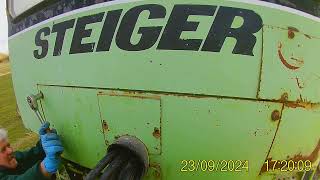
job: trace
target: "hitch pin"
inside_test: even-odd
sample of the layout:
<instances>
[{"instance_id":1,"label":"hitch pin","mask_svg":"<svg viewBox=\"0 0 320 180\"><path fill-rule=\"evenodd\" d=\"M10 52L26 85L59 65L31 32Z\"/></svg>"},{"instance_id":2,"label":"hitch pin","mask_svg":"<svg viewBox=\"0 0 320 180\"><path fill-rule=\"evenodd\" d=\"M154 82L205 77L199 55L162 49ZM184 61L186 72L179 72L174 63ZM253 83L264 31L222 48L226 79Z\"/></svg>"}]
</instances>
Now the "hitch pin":
<instances>
[{"instance_id":1,"label":"hitch pin","mask_svg":"<svg viewBox=\"0 0 320 180\"><path fill-rule=\"evenodd\" d=\"M35 95L31 95L27 97L27 101L31 109L33 110L40 121L41 124L44 124L46 122L45 119L44 119L39 111L38 102L38 100L43 99L44 96L43 95L41 91L40 93L39 93Z\"/></svg>"}]
</instances>

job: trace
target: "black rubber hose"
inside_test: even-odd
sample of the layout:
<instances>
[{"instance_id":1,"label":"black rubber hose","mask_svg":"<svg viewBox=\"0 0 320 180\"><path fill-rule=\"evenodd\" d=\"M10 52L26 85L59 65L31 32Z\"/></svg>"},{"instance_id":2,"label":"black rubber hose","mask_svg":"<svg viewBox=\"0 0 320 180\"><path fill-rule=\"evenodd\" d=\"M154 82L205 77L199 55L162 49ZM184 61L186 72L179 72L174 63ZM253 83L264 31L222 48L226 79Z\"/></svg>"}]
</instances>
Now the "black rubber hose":
<instances>
[{"instance_id":1,"label":"black rubber hose","mask_svg":"<svg viewBox=\"0 0 320 180\"><path fill-rule=\"evenodd\" d=\"M101 180L115 180L117 179L116 175L120 175L119 174L121 170L121 168L128 160L128 156L122 153L121 153L109 164L100 179ZM111 179L111 177L115 178L116 179Z\"/></svg>"},{"instance_id":2,"label":"black rubber hose","mask_svg":"<svg viewBox=\"0 0 320 180\"><path fill-rule=\"evenodd\" d=\"M141 180L143 176L144 170L145 172L143 161L142 163L141 159L136 156L133 156L133 158L131 160L132 163L133 161L135 169L134 170L136 174L135 175L136 178L134 179L139 180Z\"/></svg>"},{"instance_id":3,"label":"black rubber hose","mask_svg":"<svg viewBox=\"0 0 320 180\"><path fill-rule=\"evenodd\" d=\"M125 168L121 170L118 180L141 180L142 178L142 174L144 169L142 167L141 169L141 164L138 158L136 157L131 157L126 166L123 167Z\"/></svg>"},{"instance_id":4,"label":"black rubber hose","mask_svg":"<svg viewBox=\"0 0 320 180\"><path fill-rule=\"evenodd\" d=\"M143 175L143 168L140 167L143 167L140 162L138 162L140 161L136 159L136 163L134 173L135 171L135 180L141 180Z\"/></svg>"},{"instance_id":5,"label":"black rubber hose","mask_svg":"<svg viewBox=\"0 0 320 180\"><path fill-rule=\"evenodd\" d=\"M119 152L115 151L108 153L107 155L102 158L104 159L101 159L98 163L89 173L85 178L85 180L95 180L100 174L103 169L116 157Z\"/></svg>"},{"instance_id":6,"label":"black rubber hose","mask_svg":"<svg viewBox=\"0 0 320 180\"><path fill-rule=\"evenodd\" d=\"M119 175L119 176L118 180L134 180L135 176L135 171L133 170L135 170L132 160L130 159L128 163L125 165L124 169L122 169Z\"/></svg>"},{"instance_id":7,"label":"black rubber hose","mask_svg":"<svg viewBox=\"0 0 320 180\"><path fill-rule=\"evenodd\" d=\"M97 165L89 173L84 179L87 180L96 180L100 176L99 180L141 180L144 172L145 172L145 166L143 162L135 152L125 147L121 146L115 146L108 152L106 156L101 159ZM100 171L104 171L102 174L102 176Z\"/></svg>"},{"instance_id":8,"label":"black rubber hose","mask_svg":"<svg viewBox=\"0 0 320 180\"><path fill-rule=\"evenodd\" d=\"M138 166L135 171L136 175L135 173L135 180L141 180L143 175L142 172L143 174L143 172L139 166Z\"/></svg>"}]
</instances>

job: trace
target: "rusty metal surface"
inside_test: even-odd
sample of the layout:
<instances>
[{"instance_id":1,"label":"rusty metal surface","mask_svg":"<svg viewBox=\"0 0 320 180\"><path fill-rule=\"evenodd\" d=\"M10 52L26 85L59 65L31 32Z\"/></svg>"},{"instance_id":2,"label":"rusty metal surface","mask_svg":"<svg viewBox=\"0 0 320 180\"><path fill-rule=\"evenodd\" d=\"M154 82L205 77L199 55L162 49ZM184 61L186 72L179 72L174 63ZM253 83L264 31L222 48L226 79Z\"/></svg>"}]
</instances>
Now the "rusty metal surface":
<instances>
[{"instance_id":1,"label":"rusty metal surface","mask_svg":"<svg viewBox=\"0 0 320 180\"><path fill-rule=\"evenodd\" d=\"M65 150L64 149L63 157L73 162L80 164L85 167L92 168L105 154L107 146L104 141L104 135L102 131L101 122L99 115L98 107L96 97L96 92L82 89L81 91L77 88L64 88L58 87L38 86L39 90L44 94L45 98L41 100L42 108L47 119L58 132L61 137ZM68 111L64 111L67 107Z\"/></svg>"},{"instance_id":2,"label":"rusty metal surface","mask_svg":"<svg viewBox=\"0 0 320 180\"><path fill-rule=\"evenodd\" d=\"M73 31L71 29L66 32L66 43L61 56L49 56L41 61L36 61L30 52L35 51L35 46L29 46L39 28L52 25L73 18L77 18L99 12L104 12L121 8L125 11L133 5L122 5L83 12L49 22L40 27L26 32L10 42L17 98L21 99L38 84L51 84L38 87L44 90L47 98L42 104L46 116L64 136L67 150L65 156L69 159L90 168L95 160L89 159L90 152L95 151L94 155L98 160L107 146L123 135L135 135L145 142L151 155L151 172L150 179L193 179L195 175L201 179L217 178L244 179L261 177L268 173L263 171L264 160L309 160L316 164L319 159L319 137L320 79L318 54L320 49L319 40L320 34L314 28L312 20L297 16L292 20L292 14L282 12L276 22L274 16L279 10L269 9L228 1L198 1L199 4L211 4L220 3L224 6L249 8L260 13L265 23L274 25L266 25L255 35L257 40L253 56L245 57L231 53L235 41L228 37L221 52L158 51L155 47L138 53L122 51L113 43L109 53L89 53L68 55ZM220 172L212 174L197 172L181 173L181 160L196 159L230 160L239 158L250 160L250 172L238 175ZM212 22L212 18L191 17L195 21L199 21L201 26L197 29L197 33L205 35ZM22 108L25 124L34 130L38 127L26 109ZM88 41L99 38L101 24L96 24L93 28L92 34ZM153 2L163 4L168 10L181 1ZM56 38L56 35L46 37L50 45L50 55ZM150 24L146 14L141 14L142 18L138 25ZM140 39L140 34L134 34L132 40ZM234 24L241 24L241 18L236 18ZM91 140L83 135L89 132ZM188 33L183 33L183 37L189 37ZM24 107L22 100L19 106ZM19 50L20 45L26 47ZM164 23L159 19L158 24Z\"/></svg>"},{"instance_id":3,"label":"rusty metal surface","mask_svg":"<svg viewBox=\"0 0 320 180\"><path fill-rule=\"evenodd\" d=\"M258 99L268 99L272 100L281 99L284 94L286 94L286 100L293 102L297 102L298 105L308 106L308 104L316 104L320 102L320 73L318 57L320 46L320 39L314 36L309 35L294 27L283 28L267 25L265 25L263 29L263 56L260 87L258 94Z\"/></svg>"},{"instance_id":4,"label":"rusty metal surface","mask_svg":"<svg viewBox=\"0 0 320 180\"><path fill-rule=\"evenodd\" d=\"M104 130L105 139L107 142L111 142L115 141L118 137L125 135L133 135L143 141L148 149L150 154L161 154L161 137L160 133L161 129L161 100L159 96L151 95L138 95L134 92L105 91L105 92L100 91L98 94L98 100L99 110L102 122L103 122L102 127L105 127L105 124L108 124L108 130L106 131Z\"/></svg>"},{"instance_id":5,"label":"rusty metal surface","mask_svg":"<svg viewBox=\"0 0 320 180\"><path fill-rule=\"evenodd\" d=\"M278 110L275 110L272 112L271 119L274 121L280 120L281 116L280 112Z\"/></svg>"},{"instance_id":6,"label":"rusty metal surface","mask_svg":"<svg viewBox=\"0 0 320 180\"><path fill-rule=\"evenodd\" d=\"M266 159L270 162L269 168L275 166L275 169L283 167L283 164L277 164L271 160L285 161L287 162L291 160L294 162L302 161L304 162L309 160L312 164L314 170L319 162L320 144L320 131L316 131L320 126L320 109L306 109L303 107L296 107L284 106L282 113L281 122L273 143ZM261 173L266 173L266 163L261 168ZM306 133L310 136L305 136Z\"/></svg>"}]
</instances>

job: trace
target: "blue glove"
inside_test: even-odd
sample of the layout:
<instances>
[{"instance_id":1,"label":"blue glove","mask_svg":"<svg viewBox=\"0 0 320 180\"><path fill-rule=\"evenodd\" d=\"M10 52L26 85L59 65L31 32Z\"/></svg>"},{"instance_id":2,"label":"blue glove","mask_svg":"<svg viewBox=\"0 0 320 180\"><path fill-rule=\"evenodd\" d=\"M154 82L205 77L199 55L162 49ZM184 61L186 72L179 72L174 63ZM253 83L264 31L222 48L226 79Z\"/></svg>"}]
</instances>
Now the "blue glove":
<instances>
[{"instance_id":1,"label":"blue glove","mask_svg":"<svg viewBox=\"0 0 320 180\"><path fill-rule=\"evenodd\" d=\"M50 129L49 126L50 128L50 123L48 122L44 122L46 123L42 124L39 130L39 135L42 136L40 135L45 135L47 133L48 129L49 131L54 133L57 134L57 131L54 129Z\"/></svg>"},{"instance_id":2,"label":"blue glove","mask_svg":"<svg viewBox=\"0 0 320 180\"><path fill-rule=\"evenodd\" d=\"M46 134L46 130L49 129L50 123L48 122L44 122L46 123L42 124L39 130L39 135L42 136L40 135L45 135Z\"/></svg>"},{"instance_id":3,"label":"blue glove","mask_svg":"<svg viewBox=\"0 0 320 180\"><path fill-rule=\"evenodd\" d=\"M45 159L42 161L47 172L51 173L55 173L57 170L61 161L60 155L63 151L64 150L61 142L58 135L57 136L56 132L48 132L47 134L46 130L49 129L49 123L46 123L42 125L39 131L41 142L46 155Z\"/></svg>"}]
</instances>

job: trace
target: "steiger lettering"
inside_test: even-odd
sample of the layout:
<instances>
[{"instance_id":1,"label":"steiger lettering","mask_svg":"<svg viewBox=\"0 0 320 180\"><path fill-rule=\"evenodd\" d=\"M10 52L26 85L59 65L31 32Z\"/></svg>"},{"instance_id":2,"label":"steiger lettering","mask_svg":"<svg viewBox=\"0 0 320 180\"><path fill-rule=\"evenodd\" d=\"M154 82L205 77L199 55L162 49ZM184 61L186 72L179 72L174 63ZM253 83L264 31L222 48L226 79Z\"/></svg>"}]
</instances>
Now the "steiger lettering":
<instances>
[{"instance_id":1,"label":"steiger lettering","mask_svg":"<svg viewBox=\"0 0 320 180\"><path fill-rule=\"evenodd\" d=\"M149 12L148 20L164 19L168 13L164 6L156 4L146 4L131 8L126 12L120 21L123 10L121 9L108 11L81 17L54 24L52 28L48 27L44 27L37 32L35 36L35 44L38 48L34 52L34 58L41 59L47 56L49 48L53 47L53 56L60 56L63 48L65 37L67 31L73 31L73 36L69 52L69 54L87 53L109 51L114 40L117 47L125 51L139 51L146 50L154 46L159 39L156 50L182 50L195 51L220 52L223 46L225 41L228 37L236 39L236 43L232 53L241 55L254 56L253 51L256 41L255 33L259 32L262 27L262 19L258 14L251 10L229 7L219 7L208 5L190 5L186 4L174 6L172 11L165 26L157 25L144 26L138 28L138 33L140 37L139 41L133 44L131 40L138 21L142 12ZM214 20L205 39L182 39L181 34L186 31L193 32L197 31L200 22L192 21L188 20L189 16L212 16ZM86 26L95 24L102 23L99 39L95 42L82 41L92 35L92 29ZM234 28L232 27L235 17L239 17L243 19L243 23L240 27ZM49 44L48 38L52 35L56 35L55 45Z\"/></svg>"}]
</instances>

